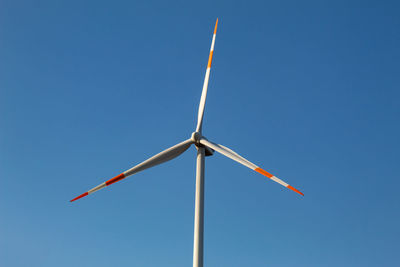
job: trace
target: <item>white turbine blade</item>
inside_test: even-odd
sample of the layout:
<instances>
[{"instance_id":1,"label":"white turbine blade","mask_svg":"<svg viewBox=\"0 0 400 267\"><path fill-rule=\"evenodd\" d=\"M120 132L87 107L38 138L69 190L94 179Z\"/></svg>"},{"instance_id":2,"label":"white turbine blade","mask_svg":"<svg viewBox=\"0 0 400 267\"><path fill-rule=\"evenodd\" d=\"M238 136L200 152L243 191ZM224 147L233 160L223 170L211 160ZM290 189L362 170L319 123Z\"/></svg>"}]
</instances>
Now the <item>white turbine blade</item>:
<instances>
[{"instance_id":1,"label":"white turbine blade","mask_svg":"<svg viewBox=\"0 0 400 267\"><path fill-rule=\"evenodd\" d=\"M148 159L141 163L126 171L103 183L97 186L75 198L71 200L71 202L95 192L103 188L134 174L173 159L180 155L188 149L194 142L190 139L187 140L165 150Z\"/></svg>"},{"instance_id":2,"label":"white turbine blade","mask_svg":"<svg viewBox=\"0 0 400 267\"><path fill-rule=\"evenodd\" d=\"M298 190L275 176L264 170L259 167L241 156L232 150L226 147L211 142L205 139L200 139L200 143L220 153L227 157L228 157L237 162L257 172L286 187L292 190L301 195L305 195L303 193Z\"/></svg>"},{"instance_id":3,"label":"white turbine blade","mask_svg":"<svg viewBox=\"0 0 400 267\"><path fill-rule=\"evenodd\" d=\"M214 30L209 57L208 63L205 76L199 107L198 112L198 121L196 129L196 132L201 132L202 128L202 123L204 112L206 99L210 72L212 62L214 47L218 22L217 18Z\"/></svg>"}]
</instances>

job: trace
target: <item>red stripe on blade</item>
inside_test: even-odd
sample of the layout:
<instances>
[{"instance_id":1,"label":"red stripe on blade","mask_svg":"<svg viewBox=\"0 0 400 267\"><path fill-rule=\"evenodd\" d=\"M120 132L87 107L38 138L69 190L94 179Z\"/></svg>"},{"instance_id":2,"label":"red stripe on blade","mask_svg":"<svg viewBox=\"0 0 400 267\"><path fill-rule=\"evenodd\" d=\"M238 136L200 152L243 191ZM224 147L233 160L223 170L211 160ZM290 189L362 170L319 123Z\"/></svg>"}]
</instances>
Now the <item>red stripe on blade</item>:
<instances>
[{"instance_id":1,"label":"red stripe on blade","mask_svg":"<svg viewBox=\"0 0 400 267\"><path fill-rule=\"evenodd\" d=\"M212 61L213 55L213 51L210 51L208 63L207 68L211 68Z\"/></svg>"},{"instance_id":2,"label":"red stripe on blade","mask_svg":"<svg viewBox=\"0 0 400 267\"><path fill-rule=\"evenodd\" d=\"M255 171L260 173L260 174L264 175L269 178L273 177L273 175L266 171L260 168L257 168L253 170L255 170Z\"/></svg>"},{"instance_id":3,"label":"red stripe on blade","mask_svg":"<svg viewBox=\"0 0 400 267\"><path fill-rule=\"evenodd\" d=\"M122 173L113 178L105 182L107 186L119 181L125 178L125 175Z\"/></svg>"},{"instance_id":4,"label":"red stripe on blade","mask_svg":"<svg viewBox=\"0 0 400 267\"><path fill-rule=\"evenodd\" d=\"M83 197L88 195L88 192L86 192L77 197L69 201L72 202Z\"/></svg>"},{"instance_id":5,"label":"red stripe on blade","mask_svg":"<svg viewBox=\"0 0 400 267\"><path fill-rule=\"evenodd\" d=\"M290 185L289 185L286 187L294 191L303 196L304 196L304 194L295 188Z\"/></svg>"}]
</instances>

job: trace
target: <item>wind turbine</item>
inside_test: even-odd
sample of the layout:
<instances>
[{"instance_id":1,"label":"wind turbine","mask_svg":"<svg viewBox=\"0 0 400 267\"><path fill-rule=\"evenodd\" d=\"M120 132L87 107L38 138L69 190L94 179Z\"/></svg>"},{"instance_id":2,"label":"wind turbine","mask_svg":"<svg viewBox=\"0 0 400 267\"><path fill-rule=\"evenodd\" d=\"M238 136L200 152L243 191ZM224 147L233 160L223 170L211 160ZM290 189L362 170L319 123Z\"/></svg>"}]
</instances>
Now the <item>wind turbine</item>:
<instances>
[{"instance_id":1,"label":"wind turbine","mask_svg":"<svg viewBox=\"0 0 400 267\"><path fill-rule=\"evenodd\" d=\"M203 225L204 221L204 166L205 156L211 156L216 151L229 158L263 175L287 188L292 190L303 196L304 194L295 188L268 172L262 169L253 163L244 158L232 150L222 145L214 143L210 141L202 135L202 128L205 105L212 61L218 21L217 19L214 30L208 62L200 102L198 112L198 119L196 131L192 133L190 138L178 144L163 151L107 181L95 187L71 200L71 202L93 193L101 189L139 172L171 160L177 157L187 150L193 144L196 146L197 152L196 188L195 199L194 245L193 260L193 267L203 267L203 235L204 229Z\"/></svg>"}]
</instances>

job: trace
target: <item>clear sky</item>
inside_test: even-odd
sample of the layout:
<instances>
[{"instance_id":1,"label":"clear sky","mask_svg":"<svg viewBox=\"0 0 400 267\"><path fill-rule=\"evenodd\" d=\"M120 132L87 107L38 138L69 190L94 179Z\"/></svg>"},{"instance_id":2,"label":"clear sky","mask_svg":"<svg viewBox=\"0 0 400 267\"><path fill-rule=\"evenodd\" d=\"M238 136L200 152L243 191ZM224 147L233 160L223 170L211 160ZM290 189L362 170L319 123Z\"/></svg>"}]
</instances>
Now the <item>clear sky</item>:
<instances>
[{"instance_id":1,"label":"clear sky","mask_svg":"<svg viewBox=\"0 0 400 267\"><path fill-rule=\"evenodd\" d=\"M199 102L215 19L219 17L219 23L206 107L203 133L208 139L225 145L304 192L303 197L220 155L206 158L205 243L205 266L245 267L250 266L395 266L400 245L399 157L400 73L400 7L397 1L54 1L1 1L0 8L0 266L61 266L192 266L195 174L195 151L193 147L180 157L163 165L147 170L73 203L69 200L168 147L189 138L195 127Z\"/></svg>"}]
</instances>

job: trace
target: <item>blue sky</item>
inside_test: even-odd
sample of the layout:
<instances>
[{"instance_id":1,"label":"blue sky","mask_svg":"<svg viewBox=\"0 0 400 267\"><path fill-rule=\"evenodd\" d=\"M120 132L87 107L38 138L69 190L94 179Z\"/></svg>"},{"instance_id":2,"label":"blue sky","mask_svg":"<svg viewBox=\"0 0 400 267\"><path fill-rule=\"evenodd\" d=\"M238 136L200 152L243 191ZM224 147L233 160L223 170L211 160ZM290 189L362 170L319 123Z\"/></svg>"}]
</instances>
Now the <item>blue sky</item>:
<instances>
[{"instance_id":1,"label":"blue sky","mask_svg":"<svg viewBox=\"0 0 400 267\"><path fill-rule=\"evenodd\" d=\"M397 1L206 1L198 2L176 1L2 1L0 7L0 266L190 266L192 262L195 165L195 149L191 148L179 158L141 173L71 204L69 200L168 147L188 138L195 127L197 112L215 19L220 17L205 114L203 132L210 140L224 144L304 192L303 197L220 155L206 158L205 243L205 266L394 266L398 263L400 213L398 197L399 179L399 109L400 11Z\"/></svg>"}]
</instances>

